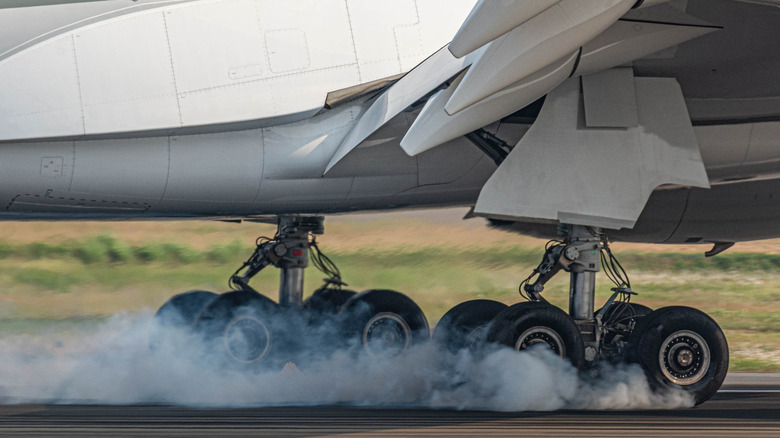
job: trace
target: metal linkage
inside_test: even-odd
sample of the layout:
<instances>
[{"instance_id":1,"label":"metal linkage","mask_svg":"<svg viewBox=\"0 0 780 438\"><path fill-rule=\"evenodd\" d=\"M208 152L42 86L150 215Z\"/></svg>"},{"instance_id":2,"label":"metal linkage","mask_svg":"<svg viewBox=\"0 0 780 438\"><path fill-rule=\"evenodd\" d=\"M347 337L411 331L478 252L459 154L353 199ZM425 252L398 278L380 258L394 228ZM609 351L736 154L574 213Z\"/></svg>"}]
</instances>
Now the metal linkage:
<instances>
[{"instance_id":1,"label":"metal linkage","mask_svg":"<svg viewBox=\"0 0 780 438\"><path fill-rule=\"evenodd\" d=\"M310 239L310 235L320 235L324 233L324 217L318 216L279 216L277 233L273 238L261 237L257 239L257 248L250 258L234 273L230 280L231 289L237 290L256 291L249 285L249 281L267 266L272 265L282 270L281 274L279 294L279 305L286 307L301 306L303 300L304 270L308 266L310 248L314 247L317 255L316 265L320 267L323 255L316 246L316 241ZM325 257L334 268L333 264Z\"/></svg>"},{"instance_id":2,"label":"metal linkage","mask_svg":"<svg viewBox=\"0 0 780 438\"><path fill-rule=\"evenodd\" d=\"M468 140L484 153L498 165L501 165L513 148L511 146L496 136L483 129L480 129L465 135Z\"/></svg>"},{"instance_id":3,"label":"metal linkage","mask_svg":"<svg viewBox=\"0 0 780 438\"><path fill-rule=\"evenodd\" d=\"M571 226L560 229L565 237L563 241L552 241L547 244L542 262L527 279L521 283L521 294L533 301L544 301L541 295L544 289L544 285L562 270L572 273L572 290L577 290L583 287L587 287L592 281L595 285L595 273L600 270L600 254L602 237L597 230L579 226ZM585 315L587 304L582 308L583 303L570 301L570 309L572 316L579 315L586 319ZM591 306L590 304L592 318L592 303Z\"/></svg>"},{"instance_id":4,"label":"metal linkage","mask_svg":"<svg viewBox=\"0 0 780 438\"><path fill-rule=\"evenodd\" d=\"M627 303L632 293L627 275L610 251L607 238L600 229L573 225L562 225L560 229L563 240L549 242L541 263L527 279L521 283L520 292L531 301L545 301L541 296L546 283L561 270L570 273L569 302L569 314L578 326L585 345L586 360L590 362L597 360L601 351L602 319L605 313L619 296L622 303ZM616 284L615 293L598 314L594 316L596 275L603 267L608 277Z\"/></svg>"}]
</instances>

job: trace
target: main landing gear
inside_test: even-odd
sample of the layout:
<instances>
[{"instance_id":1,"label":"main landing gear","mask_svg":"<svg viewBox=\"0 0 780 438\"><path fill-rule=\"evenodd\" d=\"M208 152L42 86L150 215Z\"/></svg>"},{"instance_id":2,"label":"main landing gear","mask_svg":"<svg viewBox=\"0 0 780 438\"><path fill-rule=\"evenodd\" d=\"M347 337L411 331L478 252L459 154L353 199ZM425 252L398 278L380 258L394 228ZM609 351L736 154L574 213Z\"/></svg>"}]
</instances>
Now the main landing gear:
<instances>
[{"instance_id":1,"label":"main landing gear","mask_svg":"<svg viewBox=\"0 0 780 438\"><path fill-rule=\"evenodd\" d=\"M154 317L159 325L193 330L222 367L246 369L277 369L291 360L301 367L318 356L326 355L338 348L356 348L374 355L397 354L431 337L428 323L421 309L410 299L401 293L389 290L370 290L358 293L345 289L338 269L318 248L315 237L324 233L324 218L315 216L285 216L279 218L277 234L272 238L259 238L254 253L230 279L232 291L219 295L202 291L193 291L175 296L163 305ZM251 279L269 265L281 269L278 304L254 290L248 283ZM304 271L310 261L328 276L324 284L307 300L303 301ZM160 343L153 340L152 347Z\"/></svg>"},{"instance_id":2,"label":"main landing gear","mask_svg":"<svg viewBox=\"0 0 780 438\"><path fill-rule=\"evenodd\" d=\"M560 227L563 239L548 244L542 261L530 277L521 283L520 291L529 301L510 306L490 300L473 300L458 305L444 315L433 333L433 340L443 348L455 352L467 347L479 355L479 347L489 343L502 345L519 351L539 347L547 348L581 370L601 360L638 363L644 370L651 385L659 390L674 389L689 393L698 405L712 397L724 381L728 366L728 348L722 331L712 319L700 311L685 307L669 307L653 310L630 301L634 294L628 276L609 248L607 237L599 229L565 225ZM370 290L358 293L345 289L338 269L318 248L315 236L324 233L323 217L285 216L279 218L277 234L272 238L259 238L254 253L231 278L232 291L219 295L202 291L194 291L176 296L162 306L154 318L161 324L195 331L221 366L245 369L278 369L290 360L300 367L337 349L350 348L371 355L396 355L430 338L428 323L421 309L405 295L391 290ZM547 282L562 269L570 275L569 313L552 306L541 295ZM249 284L249 280L269 265L281 269L278 304L255 291ZM303 300L303 274L310 261L328 276L324 283L307 301ZM603 269L614 285L613 294L601 309L594 310L596 273Z\"/></svg>"},{"instance_id":3,"label":"main landing gear","mask_svg":"<svg viewBox=\"0 0 780 438\"><path fill-rule=\"evenodd\" d=\"M666 307L654 311L645 306L631 302L633 293L627 274L610 250L606 236L596 229L580 226L561 226L563 241L548 243L542 262L521 285L520 291L529 301L506 307L498 303L482 300L461 304L446 314L434 332L434 339L446 338L446 343L456 347L471 346L475 341L497 343L519 351L542 345L582 369L600 360L637 363L644 369L651 386L659 390L674 389L689 393L697 404L704 402L715 394L724 381L728 366L728 347L722 330L709 316L695 309L684 307ZM570 273L569 314L549 304L541 295L545 283L562 270ZM596 273L602 268L615 285L612 296L600 310L594 311Z\"/></svg>"}]
</instances>

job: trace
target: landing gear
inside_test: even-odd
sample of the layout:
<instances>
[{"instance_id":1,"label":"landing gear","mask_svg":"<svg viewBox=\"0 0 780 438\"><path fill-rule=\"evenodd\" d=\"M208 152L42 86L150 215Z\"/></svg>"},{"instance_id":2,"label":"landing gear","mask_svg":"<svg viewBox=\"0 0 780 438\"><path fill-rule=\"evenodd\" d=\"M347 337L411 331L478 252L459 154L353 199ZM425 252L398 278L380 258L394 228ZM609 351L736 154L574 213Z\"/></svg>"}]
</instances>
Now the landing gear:
<instances>
[{"instance_id":1,"label":"landing gear","mask_svg":"<svg viewBox=\"0 0 780 438\"><path fill-rule=\"evenodd\" d=\"M343 288L340 272L330 259L319 250L314 236L324 233L324 218L316 216L285 216L278 219L278 230L274 238L258 238L256 251L232 276L230 282L233 291L219 295L208 292L196 291L174 297L159 310L155 319L175 322L179 327L190 328L200 337L209 355L217 358L220 366L242 369L278 369L289 361L304 365L346 344L345 339L371 354L391 353L397 354L430 337L427 320L419 307L402 293L385 290L371 290L359 294ZM269 265L281 269L278 305L249 286L250 280ZM307 301L303 300L304 270L310 262L328 276L324 284Z\"/></svg>"},{"instance_id":2,"label":"landing gear","mask_svg":"<svg viewBox=\"0 0 780 438\"><path fill-rule=\"evenodd\" d=\"M581 226L561 226L562 239L548 245L541 263L521 285L520 291L529 301L511 306L488 300L474 300L458 305L444 315L434 333L433 339L451 353L466 348L475 353L485 343L503 345L518 351L545 347L581 370L601 360L636 362L644 369L652 386L659 390L672 389L686 391L699 403L709 400L722 385L728 368L728 347L722 331L711 318L697 310L681 307L670 307L654 310L632 302L633 291L627 274L610 250L606 236L598 229ZM327 355L333 350L346 346L373 356L397 355L430 338L428 322L420 307L402 293L388 290L370 290L358 293L345 289L338 268L319 250L314 236L324 232L322 217L286 216L278 219L278 231L274 237L258 239L256 251L231 278L232 291L218 296L209 292L195 291L174 297L161 308L155 318L162 323L194 328L224 366L251 369L278 368L290 360L301 366ZM545 284L560 271L569 272L570 278L568 314L548 303L542 296ZM250 279L270 265L281 269L278 305L249 286ZM303 302L303 273L310 261L328 276L324 285ZM594 311L596 274L602 269L615 286L611 297L600 310Z\"/></svg>"},{"instance_id":3,"label":"landing gear","mask_svg":"<svg viewBox=\"0 0 780 438\"><path fill-rule=\"evenodd\" d=\"M520 291L529 301L491 312L479 313L477 302L456 306L442 318L443 328L437 327L434 339L451 338L451 344L461 349L469 344L464 341L471 327L487 325L485 341L520 350L543 347L568 360L576 367L582 369L602 360L637 363L644 369L652 387L660 390L674 389L690 393L698 405L714 395L724 381L728 366L728 349L724 335L715 322L702 312L690 308L669 307L656 310L631 302L633 291L627 274L610 250L606 236L597 229L581 226L561 226L562 240L548 244L542 261L530 277L521 283ZM570 274L569 314L550 305L541 295L547 282L562 269ZM594 312L596 273L602 269L615 286L611 297L601 309ZM461 327L454 331L450 326ZM459 319L470 323L458 323Z\"/></svg>"}]
</instances>

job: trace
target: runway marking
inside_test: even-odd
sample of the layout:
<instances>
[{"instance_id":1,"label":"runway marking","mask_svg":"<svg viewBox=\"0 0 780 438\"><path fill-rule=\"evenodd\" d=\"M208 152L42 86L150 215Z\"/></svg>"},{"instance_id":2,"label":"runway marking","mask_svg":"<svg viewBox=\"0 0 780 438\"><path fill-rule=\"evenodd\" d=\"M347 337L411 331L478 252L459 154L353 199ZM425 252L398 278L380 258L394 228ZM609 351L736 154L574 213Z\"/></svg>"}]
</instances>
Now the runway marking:
<instances>
[{"instance_id":1,"label":"runway marking","mask_svg":"<svg viewBox=\"0 0 780 438\"><path fill-rule=\"evenodd\" d=\"M765 389L761 390L751 389L722 389L717 392L720 393L780 393L780 389Z\"/></svg>"}]
</instances>

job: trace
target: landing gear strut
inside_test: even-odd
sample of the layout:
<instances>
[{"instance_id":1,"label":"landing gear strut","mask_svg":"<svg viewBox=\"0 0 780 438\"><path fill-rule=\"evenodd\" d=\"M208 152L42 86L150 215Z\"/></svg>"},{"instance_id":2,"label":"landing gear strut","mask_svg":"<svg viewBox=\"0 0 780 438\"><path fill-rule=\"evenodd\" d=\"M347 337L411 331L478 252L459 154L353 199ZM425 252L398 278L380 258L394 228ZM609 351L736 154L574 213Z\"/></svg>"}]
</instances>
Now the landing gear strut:
<instances>
[{"instance_id":1,"label":"landing gear strut","mask_svg":"<svg viewBox=\"0 0 780 438\"><path fill-rule=\"evenodd\" d=\"M259 238L257 247L254 253L230 279L231 287L235 290L253 292L257 293L249 284L250 280L266 267L273 265L281 270L279 294L279 305L284 308L299 307L303 306L304 280L304 269L309 265L309 251L312 246L316 249L316 241L310 241L309 235L324 235L324 218L320 216L284 216L279 218L277 235L272 239L266 238ZM340 286L340 278L331 277L331 281Z\"/></svg>"}]
</instances>

